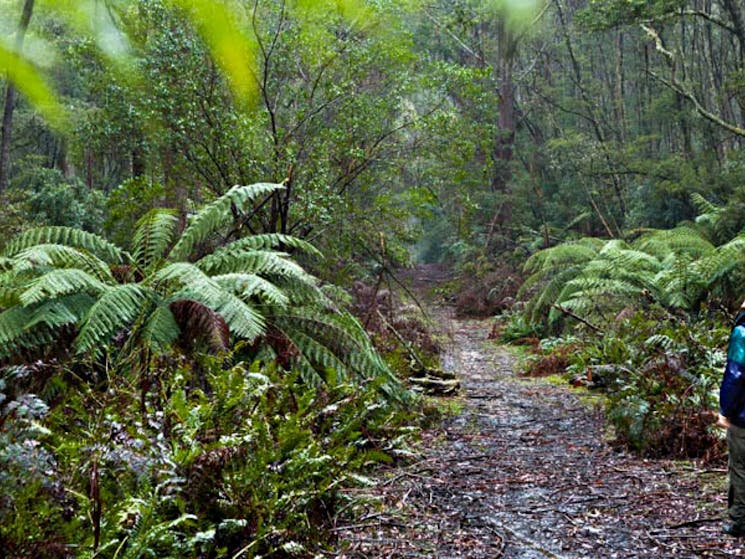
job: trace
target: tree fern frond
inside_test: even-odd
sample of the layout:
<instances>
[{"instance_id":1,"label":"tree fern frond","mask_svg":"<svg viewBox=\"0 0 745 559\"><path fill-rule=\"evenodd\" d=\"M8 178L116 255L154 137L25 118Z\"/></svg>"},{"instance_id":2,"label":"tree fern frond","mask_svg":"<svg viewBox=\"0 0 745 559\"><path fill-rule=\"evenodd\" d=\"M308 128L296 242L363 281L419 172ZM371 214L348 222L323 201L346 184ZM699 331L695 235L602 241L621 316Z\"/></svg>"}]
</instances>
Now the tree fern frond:
<instances>
[{"instance_id":1,"label":"tree fern frond","mask_svg":"<svg viewBox=\"0 0 745 559\"><path fill-rule=\"evenodd\" d=\"M284 307L289 303L289 298L273 283L263 278L253 274L240 274L236 273L217 276L213 276L212 280L216 282L222 288L237 295L243 299L248 299L256 297L263 302L273 305Z\"/></svg>"},{"instance_id":2,"label":"tree fern frond","mask_svg":"<svg viewBox=\"0 0 745 559\"><path fill-rule=\"evenodd\" d=\"M305 328L308 333L326 332L342 340L355 343L359 347L365 347L370 343L366 332L357 319L347 312L325 312L321 309L313 307L293 307L274 319L283 323L292 322L296 328Z\"/></svg>"},{"instance_id":3,"label":"tree fern frond","mask_svg":"<svg viewBox=\"0 0 745 559\"><path fill-rule=\"evenodd\" d=\"M165 259L167 250L173 241L178 223L178 215L175 210L156 208L146 213L137 223L132 244L132 255L138 267L147 273L157 262Z\"/></svg>"},{"instance_id":4,"label":"tree fern frond","mask_svg":"<svg viewBox=\"0 0 745 559\"><path fill-rule=\"evenodd\" d=\"M198 340L204 340L214 352L226 351L230 346L230 333L229 326L225 319L217 312L197 301L193 300L180 299L171 303L170 307L173 317L181 332L179 336L182 344L186 347L193 348Z\"/></svg>"},{"instance_id":5,"label":"tree fern frond","mask_svg":"<svg viewBox=\"0 0 745 559\"><path fill-rule=\"evenodd\" d=\"M0 359L6 359L13 356L20 350L36 349L48 346L55 341L55 337L59 332L58 328L53 329L43 325L38 325L33 328L27 328L32 309L21 307L12 307L0 313Z\"/></svg>"},{"instance_id":6,"label":"tree fern frond","mask_svg":"<svg viewBox=\"0 0 745 559\"><path fill-rule=\"evenodd\" d=\"M558 299L567 282L581 273L582 267L578 266L572 266L564 270L559 271L548 280L539 292L528 302L527 309L532 319L535 320L549 307Z\"/></svg>"},{"instance_id":7,"label":"tree fern frond","mask_svg":"<svg viewBox=\"0 0 745 559\"><path fill-rule=\"evenodd\" d=\"M152 279L154 286L157 290L159 285L174 283L181 288L174 292L170 289L174 299L192 299L205 305L221 315L228 323L232 331L239 336L248 339L253 339L261 334L264 330L264 317L251 306L235 295L221 288L219 284L202 272L197 266L187 263L175 263L167 266L156 273Z\"/></svg>"},{"instance_id":8,"label":"tree fern frond","mask_svg":"<svg viewBox=\"0 0 745 559\"><path fill-rule=\"evenodd\" d=\"M108 264L96 256L85 250L58 244L39 244L19 251L12 260L15 264L16 269L36 268L40 267L69 268L77 268L91 275L104 282L113 282L114 279Z\"/></svg>"},{"instance_id":9,"label":"tree fern frond","mask_svg":"<svg viewBox=\"0 0 745 559\"><path fill-rule=\"evenodd\" d=\"M663 259L670 254L684 254L694 257L700 257L710 254L714 249L714 245L697 230L692 227L682 226L667 230L653 230L646 233L633 244L639 250Z\"/></svg>"},{"instance_id":10,"label":"tree fern frond","mask_svg":"<svg viewBox=\"0 0 745 559\"><path fill-rule=\"evenodd\" d=\"M15 256L23 250L37 245L46 244L64 245L75 248L85 250L111 263L122 263L129 260L129 255L114 244L95 234L69 227L55 226L48 226L31 229L22 233L15 237L3 248L2 255L11 257Z\"/></svg>"},{"instance_id":11,"label":"tree fern frond","mask_svg":"<svg viewBox=\"0 0 745 559\"><path fill-rule=\"evenodd\" d=\"M714 214L722 210L722 207L717 206L710 202L699 193L695 192L690 195L691 202L699 214Z\"/></svg>"},{"instance_id":12,"label":"tree fern frond","mask_svg":"<svg viewBox=\"0 0 745 559\"><path fill-rule=\"evenodd\" d=\"M601 240L592 238L584 238L577 241L565 243L539 251L529 257L526 261L523 268L528 273L544 272L552 269L556 267L582 262L586 262L594 258L602 247L603 243Z\"/></svg>"},{"instance_id":13,"label":"tree fern frond","mask_svg":"<svg viewBox=\"0 0 745 559\"><path fill-rule=\"evenodd\" d=\"M263 315L249 304L237 296L223 290L197 290L190 288L186 288L175 294L178 299L192 299L201 303L218 313L227 323L230 327L231 332L244 339L252 340L263 334L265 327L265 319Z\"/></svg>"},{"instance_id":14,"label":"tree fern frond","mask_svg":"<svg viewBox=\"0 0 745 559\"><path fill-rule=\"evenodd\" d=\"M147 318L140 333L141 338L146 346L165 351L179 336L181 330L168 303L160 302L154 308Z\"/></svg>"},{"instance_id":15,"label":"tree fern frond","mask_svg":"<svg viewBox=\"0 0 745 559\"><path fill-rule=\"evenodd\" d=\"M301 368L304 382L308 382L314 385L320 384L318 380L322 381L328 377L322 373L329 368L336 372L338 380L344 382L349 379L349 372L346 365L336 352L322 344L315 338L310 336L303 332L297 330L283 331L283 332L298 350L310 368ZM318 378L312 379L308 378L309 374L313 374Z\"/></svg>"},{"instance_id":16,"label":"tree fern frond","mask_svg":"<svg viewBox=\"0 0 745 559\"><path fill-rule=\"evenodd\" d=\"M80 332L73 342L73 346L78 353L84 353L109 343L115 334L123 330L132 324L143 310L149 294L139 284L123 284L107 288L82 320Z\"/></svg>"},{"instance_id":17,"label":"tree fern frond","mask_svg":"<svg viewBox=\"0 0 745 559\"><path fill-rule=\"evenodd\" d=\"M171 251L169 257L171 261L188 260L193 253L195 248L234 220L233 210L242 211L248 203L261 196L266 195L284 188L281 184L263 183L257 183L249 186L235 186L226 193L201 209L191 218L185 230Z\"/></svg>"},{"instance_id":18,"label":"tree fern frond","mask_svg":"<svg viewBox=\"0 0 745 559\"><path fill-rule=\"evenodd\" d=\"M216 252L224 250L231 252L238 252L254 250L277 249L277 248L284 249L284 247L296 249L317 258L322 259L323 255L317 248L310 243L306 241L290 235L274 233L252 235L236 240L225 246L220 248Z\"/></svg>"},{"instance_id":19,"label":"tree fern frond","mask_svg":"<svg viewBox=\"0 0 745 559\"><path fill-rule=\"evenodd\" d=\"M21 304L26 306L46 300L53 299L69 294L82 292L96 294L106 289L106 285L86 272L75 268L62 268L53 270L30 282L22 293L18 297Z\"/></svg>"},{"instance_id":20,"label":"tree fern frond","mask_svg":"<svg viewBox=\"0 0 745 559\"><path fill-rule=\"evenodd\" d=\"M13 307L0 313L0 346L11 345L24 333L30 314L31 310L21 307Z\"/></svg>"},{"instance_id":21,"label":"tree fern frond","mask_svg":"<svg viewBox=\"0 0 745 559\"><path fill-rule=\"evenodd\" d=\"M618 270L649 270L656 271L660 269L662 263L656 257L640 250L635 250L630 248L624 243L622 244L617 241L610 241L600 252L597 259L587 266L590 266L598 260L609 260Z\"/></svg>"},{"instance_id":22,"label":"tree fern frond","mask_svg":"<svg viewBox=\"0 0 745 559\"><path fill-rule=\"evenodd\" d=\"M289 276L285 275L275 276L267 273L267 279L278 288L287 296L290 305L302 307L308 305L314 305L320 308L336 308L332 303L330 299L317 284L316 280L313 276L307 275L300 277Z\"/></svg>"},{"instance_id":23,"label":"tree fern frond","mask_svg":"<svg viewBox=\"0 0 745 559\"><path fill-rule=\"evenodd\" d=\"M273 327L277 328L293 342L300 351L298 366L304 381L316 384L320 378L318 367L333 369L338 374L355 382L360 382L376 379L382 379L381 389L390 399L404 401L408 398L406 389L384 361L379 356L359 322L348 312L324 312L312 307L296 307L290 312L274 318L272 322Z\"/></svg>"},{"instance_id":24,"label":"tree fern frond","mask_svg":"<svg viewBox=\"0 0 745 559\"><path fill-rule=\"evenodd\" d=\"M702 275L707 285L710 286L720 281L731 273L734 269L742 267L745 256L745 234L741 234L736 237L727 243L718 247L713 253L700 259L694 264L694 268Z\"/></svg>"},{"instance_id":25,"label":"tree fern frond","mask_svg":"<svg viewBox=\"0 0 745 559\"><path fill-rule=\"evenodd\" d=\"M49 347L54 347L54 342L59 335L62 327L76 323L91 303L93 299L83 294L75 294L53 301L30 307L12 307L0 313L0 360L13 356L17 351Z\"/></svg>"},{"instance_id":26,"label":"tree fern frond","mask_svg":"<svg viewBox=\"0 0 745 559\"><path fill-rule=\"evenodd\" d=\"M211 275L235 273L250 273L262 275L269 275L294 276L312 281L312 277L300 266L288 258L288 254L269 251L252 250L233 253L219 250L214 253L199 260L196 265L206 273Z\"/></svg>"},{"instance_id":27,"label":"tree fern frond","mask_svg":"<svg viewBox=\"0 0 745 559\"><path fill-rule=\"evenodd\" d=\"M579 277L568 282L558 299L562 304L570 298L568 294L571 294L571 298L578 298L582 297L590 299L598 297L619 296L628 296L640 293L642 287L627 281L616 278Z\"/></svg>"},{"instance_id":28,"label":"tree fern frond","mask_svg":"<svg viewBox=\"0 0 745 559\"><path fill-rule=\"evenodd\" d=\"M28 320L25 326L25 330L31 330L35 328L39 325L43 325L53 330L67 325L78 324L83 318L95 302L93 297L85 293L75 293L69 295L63 296L56 299L42 302L28 309Z\"/></svg>"}]
</instances>

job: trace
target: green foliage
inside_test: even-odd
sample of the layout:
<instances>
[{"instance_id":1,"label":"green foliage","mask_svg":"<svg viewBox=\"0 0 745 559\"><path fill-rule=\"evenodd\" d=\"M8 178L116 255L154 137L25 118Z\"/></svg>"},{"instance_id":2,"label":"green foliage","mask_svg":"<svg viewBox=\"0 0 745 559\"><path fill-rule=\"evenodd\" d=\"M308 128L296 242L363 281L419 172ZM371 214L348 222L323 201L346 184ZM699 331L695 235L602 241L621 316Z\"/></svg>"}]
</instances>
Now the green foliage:
<instances>
[{"instance_id":1,"label":"green foliage","mask_svg":"<svg viewBox=\"0 0 745 559\"><path fill-rule=\"evenodd\" d=\"M127 180L109 193L107 200L107 218L105 224L105 228L108 237L118 244L125 245L130 241L132 232L136 229L138 220L150 211L163 206L165 202L165 188L160 184L154 183L143 177L138 177Z\"/></svg>"},{"instance_id":2,"label":"green foliage","mask_svg":"<svg viewBox=\"0 0 745 559\"><path fill-rule=\"evenodd\" d=\"M530 295L528 311L534 320L542 317L548 325L555 326L569 314L563 309L588 320L600 320L604 325L623 308L640 308L652 301L667 308L694 311L705 301L723 301L730 306L741 294L743 251L742 237L738 236L719 246L714 246L706 232L716 227L716 216L724 213L699 198L695 201L705 212L701 224L684 224L670 230L643 230L631 243L615 240L603 242L597 239L567 242L535 253L525 262L525 271L530 274L521 289L521 295Z\"/></svg>"},{"instance_id":3,"label":"green foliage","mask_svg":"<svg viewBox=\"0 0 745 559\"><path fill-rule=\"evenodd\" d=\"M721 450L721 442L712 425L711 410L716 409L718 398L718 388L725 357L724 348L728 336L721 317L700 316L687 320L666 313L657 307L620 320L613 328L602 335L583 339L581 344L571 340L573 350L563 356L569 362L568 375L587 377L606 390L608 418L619 442L647 455L716 458Z\"/></svg>"},{"instance_id":4,"label":"green foliage","mask_svg":"<svg viewBox=\"0 0 745 559\"><path fill-rule=\"evenodd\" d=\"M198 368L184 367L159 382L159 390L141 402L137 388L121 377L111 379L107 391L80 384L72 372L57 371L60 385L51 405L26 390L36 370L14 369L13 388L3 383L0 429L3 497L0 506L5 521L0 528L0 543L10 556L58 557L73 551L80 558L247 556L285 557L287 552L310 553L333 538L332 519L338 511L352 503L340 489L365 483L364 472L373 464L391 460L401 447L407 417L381 399L376 384L361 387L332 379L320 390L298 382L298 375L254 362L224 367L221 359L204 356ZM197 389L200 374L206 384Z\"/></svg>"},{"instance_id":5,"label":"green foliage","mask_svg":"<svg viewBox=\"0 0 745 559\"><path fill-rule=\"evenodd\" d=\"M56 339L57 351L68 349L77 355L101 359L105 354L119 363L138 363L145 368L151 359L177 349L188 355L196 355L202 341L210 348L227 349L231 338L248 341L249 357L267 349L271 357L289 368L297 366L306 382L314 386L335 376L357 382L386 377L385 390L392 398L406 395L389 369L377 355L362 327L345 311L335 307L316 285L316 280L276 247L281 245L318 253L309 244L286 235L261 235L230 240L238 216L251 209L250 201L277 191L282 186L262 183L245 187L237 186L193 215L182 232L178 233L179 220L174 212L154 209L141 218L133 235L131 252L124 251L97 235L66 227L33 228L11 240L4 248L5 270L0 277L5 309L0 315L0 357L7 361L26 359L25 352L45 352Z\"/></svg>"}]
</instances>

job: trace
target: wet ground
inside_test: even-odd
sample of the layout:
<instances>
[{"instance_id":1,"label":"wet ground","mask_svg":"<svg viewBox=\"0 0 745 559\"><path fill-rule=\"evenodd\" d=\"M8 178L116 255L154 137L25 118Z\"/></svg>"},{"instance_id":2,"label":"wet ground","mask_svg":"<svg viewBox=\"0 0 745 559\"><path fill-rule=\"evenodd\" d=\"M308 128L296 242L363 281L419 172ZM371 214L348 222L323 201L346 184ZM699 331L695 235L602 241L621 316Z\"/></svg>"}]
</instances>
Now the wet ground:
<instances>
[{"instance_id":1,"label":"wet ground","mask_svg":"<svg viewBox=\"0 0 745 559\"><path fill-rule=\"evenodd\" d=\"M486 340L490 324L482 320L456 320L447 308L433 309L435 322L450 337L443 365L458 373L463 385L459 400L461 409L442 424L423 433L416 460L380 472L377 486L367 491L370 502L336 527L341 542L334 556L340 559L401 558L543 559L548 558L652 558L745 557L745 543L719 534L726 505L723 487L726 472L721 468L707 469L696 464L644 460L612 448L606 439L602 414L568 387L516 376L514 353Z\"/></svg>"}]
</instances>

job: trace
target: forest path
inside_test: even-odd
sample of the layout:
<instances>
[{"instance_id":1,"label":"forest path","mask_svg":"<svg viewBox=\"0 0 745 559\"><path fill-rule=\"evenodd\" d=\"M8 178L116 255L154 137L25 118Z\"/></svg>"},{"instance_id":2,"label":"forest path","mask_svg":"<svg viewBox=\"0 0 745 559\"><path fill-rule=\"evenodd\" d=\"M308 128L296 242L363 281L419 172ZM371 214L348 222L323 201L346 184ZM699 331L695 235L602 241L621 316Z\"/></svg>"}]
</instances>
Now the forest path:
<instances>
[{"instance_id":1,"label":"forest path","mask_svg":"<svg viewBox=\"0 0 745 559\"><path fill-rule=\"evenodd\" d=\"M344 546L333 555L341 559L382 558L565 559L745 557L745 544L719 534L726 505L721 482L726 474L722 469L704 470L693 464L645 460L612 449L604 439L603 416L568 387L554 385L545 380L523 379L516 376L514 353L487 340L489 321L457 319L449 307L430 307L433 320L449 338L444 358L444 367L457 373L463 385L458 401L461 409L442 423L423 432L417 461L381 471L378 486L370 490L383 508L372 505L351 525L335 528Z\"/></svg>"}]
</instances>

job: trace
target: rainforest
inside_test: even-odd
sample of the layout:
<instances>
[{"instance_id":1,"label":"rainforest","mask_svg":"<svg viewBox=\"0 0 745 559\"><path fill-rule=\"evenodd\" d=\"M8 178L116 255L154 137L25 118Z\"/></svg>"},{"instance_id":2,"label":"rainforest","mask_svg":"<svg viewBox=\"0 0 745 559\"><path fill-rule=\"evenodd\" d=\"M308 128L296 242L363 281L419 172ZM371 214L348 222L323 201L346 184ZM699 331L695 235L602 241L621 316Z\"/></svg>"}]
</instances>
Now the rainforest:
<instances>
[{"instance_id":1,"label":"rainforest","mask_svg":"<svg viewBox=\"0 0 745 559\"><path fill-rule=\"evenodd\" d=\"M745 5L735 0L0 0L0 556L11 559L270 558L678 558L742 556L745 544L720 532L728 507L727 433L716 425L729 338L745 289Z\"/></svg>"}]
</instances>

